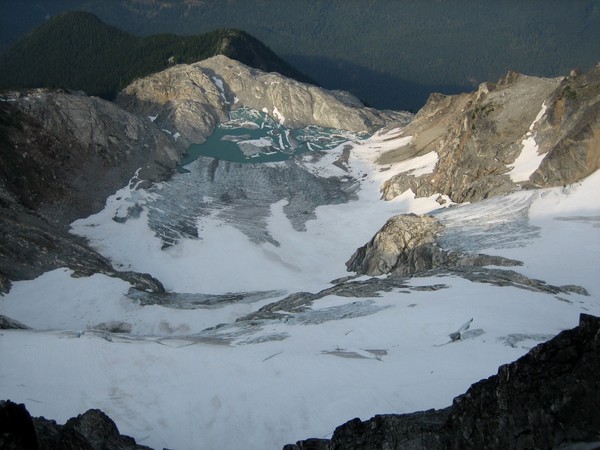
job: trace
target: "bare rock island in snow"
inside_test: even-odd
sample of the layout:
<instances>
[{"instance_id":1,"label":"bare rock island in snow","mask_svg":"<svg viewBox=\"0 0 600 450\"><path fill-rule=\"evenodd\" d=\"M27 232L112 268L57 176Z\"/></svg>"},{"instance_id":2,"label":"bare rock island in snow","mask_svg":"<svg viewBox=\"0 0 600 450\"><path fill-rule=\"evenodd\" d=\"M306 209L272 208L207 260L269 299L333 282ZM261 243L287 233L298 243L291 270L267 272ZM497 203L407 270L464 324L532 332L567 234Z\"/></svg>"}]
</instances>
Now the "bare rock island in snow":
<instances>
[{"instance_id":1,"label":"bare rock island in snow","mask_svg":"<svg viewBox=\"0 0 600 450\"><path fill-rule=\"evenodd\" d=\"M422 275L429 271L436 269L443 269L450 270L460 267L470 267L494 265L499 266L511 266L520 265L520 262L496 256L477 254L464 254L459 252L444 250L436 244L437 235L443 229L443 225L436 219L430 216L418 216L414 214L393 216L374 236L368 243L358 249L355 253L346 263L348 271L374 276L386 274L405 276Z\"/></svg>"},{"instance_id":2,"label":"bare rock island in snow","mask_svg":"<svg viewBox=\"0 0 600 450\"><path fill-rule=\"evenodd\" d=\"M221 55L194 64L177 66L132 82L113 103L73 92L40 90L8 94L1 98L0 207L0 292L9 292L11 281L31 279L54 268L69 267L76 276L103 274L124 279L132 285L119 299L128 305L192 309L280 298L218 324L186 336L173 335L186 343L229 344L245 335L247 345L287 339L282 325L314 325L329 321L367 316L394 306L374 302L381 292L424 292L450 288L443 283L411 284L410 276L450 274L472 281L519 288L536 293L589 295L585 289L575 285L553 286L513 271L485 266L518 266L520 261L447 247L445 237L465 222L447 226L455 206L436 216L406 214L392 216L370 240L367 235L345 265L355 275L334 280L318 293L276 290L212 295L195 292L166 292L161 281L142 273L118 270L82 238L69 233L70 222L101 210L107 198L122 186L149 188L105 221L118 227L145 216L144 232L163 243L156 253L176 255L178 241L203 239L199 218L212 219L246 238L266 261L274 261L291 270L302 272L274 250L281 245L271 234L272 216L278 213L292 225L278 235L305 232L318 207L343 204L357 198L363 185L374 181L366 171L379 169L382 198L388 201L407 194L446 201L475 202L515 191L573 183L598 170L600 163L600 65L586 74L545 80L510 72L497 83L483 83L476 92L454 96L434 95L405 128L409 113L370 109L348 93L322 89L248 67ZM514 363L500 368L498 375L475 384L446 409L403 415L378 416L364 423L356 419L336 429L331 440L305 440L286 448L546 448L600 440L598 418L599 320L583 314L578 329L564 332ZM264 112L281 125L292 128L314 126L359 132L382 131L382 145L398 140L403 143L382 152L368 169L350 170L355 148L349 145L333 159L322 149L272 164L246 164L204 156L187 166L189 178L172 176L189 145L203 142L235 111L243 107ZM127 437L124 442L104 415L93 411L63 426L34 419L35 432L70 433L73 427L109 428L110 446L137 448ZM103 321L94 330L109 338L111 334L129 335L135 322ZM396 170L402 162L429 155L435 165L430 173ZM327 354L382 357L387 350L369 347L360 354L337 349ZM327 297L364 299L312 309L314 302ZM1 316L3 327L21 329L28 324ZM240 146L247 157L260 153L255 143ZM271 334L252 334L265 325L277 329ZM527 198L518 214L527 216ZM330 165L342 170L331 176ZM102 227L92 221L83 226ZM263 363L280 354L272 353Z\"/></svg>"},{"instance_id":3,"label":"bare rock island in snow","mask_svg":"<svg viewBox=\"0 0 600 450\"><path fill-rule=\"evenodd\" d=\"M351 449L358 450L381 449L438 449L459 448L463 449L552 448L596 448L600 443L600 418L597 413L597 405L600 400L600 391L596 375L600 367L600 318L582 314L578 327L561 333L551 340L536 347L517 361L500 367L497 374L472 385L466 393L455 398L452 405L447 408L400 415L378 415L366 421L354 419L336 428L331 439L312 439L285 446L284 450L318 450Z\"/></svg>"}]
</instances>

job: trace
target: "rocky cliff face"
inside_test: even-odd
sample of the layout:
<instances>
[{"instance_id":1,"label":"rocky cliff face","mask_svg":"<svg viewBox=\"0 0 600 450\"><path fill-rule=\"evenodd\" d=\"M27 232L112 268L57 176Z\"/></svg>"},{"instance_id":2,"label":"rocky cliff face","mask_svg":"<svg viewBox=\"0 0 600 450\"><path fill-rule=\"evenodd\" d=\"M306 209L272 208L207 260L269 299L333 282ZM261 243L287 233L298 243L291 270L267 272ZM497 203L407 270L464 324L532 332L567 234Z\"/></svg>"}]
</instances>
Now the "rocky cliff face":
<instances>
[{"instance_id":1,"label":"rocky cliff face","mask_svg":"<svg viewBox=\"0 0 600 450\"><path fill-rule=\"evenodd\" d=\"M272 117L290 127L303 127L309 124L353 131L372 131L395 119L405 119L407 113L384 112L364 107L360 101L348 93L337 91L329 91L289 79L277 73L266 73L249 67L239 62L220 55L189 65L179 65L134 82L120 93L116 102L125 109L134 113L156 117L156 123L174 135L180 148L186 148L192 143L202 143L212 132L218 122L227 119L229 111L244 106L267 112Z\"/></svg>"},{"instance_id":2,"label":"rocky cliff face","mask_svg":"<svg viewBox=\"0 0 600 450\"><path fill-rule=\"evenodd\" d=\"M100 272L123 277L141 287L162 290L160 283L150 277L116 272L108 260L89 248L85 243L67 232L68 224L75 219L94 213L102 208L107 197L119 187L127 184L137 170L139 183L162 180L169 177L179 160L179 153L162 133L152 125L126 112L109 102L87 96L47 90L7 94L0 100L0 211L0 231L4 237L0 243L0 270L3 290L8 289L8 281L33 278L48 270L68 266L81 275Z\"/></svg>"},{"instance_id":3,"label":"rocky cliff face","mask_svg":"<svg viewBox=\"0 0 600 450\"><path fill-rule=\"evenodd\" d=\"M599 167L600 130L600 65L586 74L554 79L541 79L510 72L496 84L484 82L476 92L454 96L432 95L426 105L403 131L403 136L413 136L411 141L407 146L382 154L379 164L390 164L434 151L439 157L433 173L419 176L404 172L391 178L382 186L383 198L390 200L410 188L418 196L429 196L435 193L447 194L455 202L476 201L523 187L547 187L568 184L587 176Z\"/></svg>"},{"instance_id":4,"label":"rocky cliff face","mask_svg":"<svg viewBox=\"0 0 600 450\"><path fill-rule=\"evenodd\" d=\"M466 393L454 399L452 406L442 410L434 410L401 415L378 415L366 421L354 419L336 429L331 440L313 439L286 446L285 450L314 449L372 449L376 448L395 449L498 449L597 448L600 444L600 417L597 412L597 406L600 401L600 386L597 375L600 365L600 318L581 314L579 327L561 333L551 340L534 348L516 362L500 367L498 374L474 384Z\"/></svg>"},{"instance_id":5,"label":"rocky cliff face","mask_svg":"<svg viewBox=\"0 0 600 450\"><path fill-rule=\"evenodd\" d=\"M166 136L150 123L122 110L112 103L93 97L49 90L38 90L28 92L7 94L0 103L1 126L3 131L2 154L0 161L0 184L21 202L57 223L65 223L98 211L104 206L105 199L119 187L127 184L136 171L140 180L159 181L168 178L179 161L179 154Z\"/></svg>"}]
</instances>

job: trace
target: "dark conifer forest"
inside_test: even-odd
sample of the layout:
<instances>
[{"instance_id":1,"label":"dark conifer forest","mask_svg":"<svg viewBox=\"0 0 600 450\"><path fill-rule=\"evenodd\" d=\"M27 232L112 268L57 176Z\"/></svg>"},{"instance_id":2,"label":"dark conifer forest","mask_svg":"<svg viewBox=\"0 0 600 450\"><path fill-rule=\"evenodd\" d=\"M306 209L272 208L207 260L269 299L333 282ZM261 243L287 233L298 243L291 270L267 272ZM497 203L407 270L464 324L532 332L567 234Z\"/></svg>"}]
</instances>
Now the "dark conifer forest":
<instances>
[{"instance_id":1,"label":"dark conifer forest","mask_svg":"<svg viewBox=\"0 0 600 450\"><path fill-rule=\"evenodd\" d=\"M576 67L586 71L600 61L600 3L596 0L431 0L290 0L117 0L109 2L96 0L2 0L0 7L0 50L7 50L35 28L60 12L77 9L92 12L104 22L128 33L114 39L119 57L138 60L147 52L155 59L152 63L141 62L132 65L154 64L168 54L175 53L183 60L209 52L210 40L219 41L216 35L201 44L193 37L219 29L240 29L264 43L283 59L327 88L349 90L366 102L380 108L419 109L431 91L450 93L472 90L482 81L495 81L509 69L537 76L559 76ZM110 89L120 86L120 79L143 72L142 68L116 67L122 60L115 57L110 69L119 72L119 78ZM184 44L169 36L164 33L190 36ZM134 37L158 35L147 41L135 41ZM138 53L121 54L130 52L130 45L137 46ZM99 56L105 57L105 50L99 49Z\"/></svg>"}]
</instances>

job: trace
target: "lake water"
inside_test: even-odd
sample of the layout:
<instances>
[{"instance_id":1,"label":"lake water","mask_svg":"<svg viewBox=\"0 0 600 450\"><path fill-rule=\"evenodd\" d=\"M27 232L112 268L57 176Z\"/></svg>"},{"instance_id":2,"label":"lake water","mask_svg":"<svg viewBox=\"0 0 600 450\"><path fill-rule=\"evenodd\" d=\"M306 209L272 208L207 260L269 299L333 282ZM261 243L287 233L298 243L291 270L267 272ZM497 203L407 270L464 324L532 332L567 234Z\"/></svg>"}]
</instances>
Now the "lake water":
<instances>
[{"instance_id":1,"label":"lake water","mask_svg":"<svg viewBox=\"0 0 600 450\"><path fill-rule=\"evenodd\" d=\"M185 156L182 160L181 166L189 164L200 156L206 156L228 161L242 163L259 163L281 161L287 160L299 154L312 151L322 151L332 149L350 140L356 141L367 137L367 133L358 133L314 126L310 126L300 129L290 129L275 121L266 113L248 108L240 108L230 113L230 120L217 126L213 134L202 144L194 144L189 147Z\"/></svg>"}]
</instances>

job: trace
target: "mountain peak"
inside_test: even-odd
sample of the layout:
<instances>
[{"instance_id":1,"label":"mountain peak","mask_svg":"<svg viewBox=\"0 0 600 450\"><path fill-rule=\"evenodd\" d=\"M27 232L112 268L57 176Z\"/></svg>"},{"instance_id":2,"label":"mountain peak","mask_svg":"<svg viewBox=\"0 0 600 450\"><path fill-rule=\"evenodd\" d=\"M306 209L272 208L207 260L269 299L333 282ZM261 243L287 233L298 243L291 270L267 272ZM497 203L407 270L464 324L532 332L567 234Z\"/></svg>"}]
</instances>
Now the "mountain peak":
<instances>
[{"instance_id":1,"label":"mountain peak","mask_svg":"<svg viewBox=\"0 0 600 450\"><path fill-rule=\"evenodd\" d=\"M173 34L163 34L144 37L138 37L106 24L93 14L81 11L71 11L60 14L49 19L14 46L0 56L0 88L22 88L57 87L84 91L90 94L110 99L133 80L165 69L175 63L193 63L221 53L262 71L277 72L307 83L312 81L280 58L262 42L239 29L219 29L205 34L189 36L180 36Z\"/></svg>"}]
</instances>

